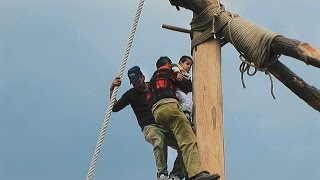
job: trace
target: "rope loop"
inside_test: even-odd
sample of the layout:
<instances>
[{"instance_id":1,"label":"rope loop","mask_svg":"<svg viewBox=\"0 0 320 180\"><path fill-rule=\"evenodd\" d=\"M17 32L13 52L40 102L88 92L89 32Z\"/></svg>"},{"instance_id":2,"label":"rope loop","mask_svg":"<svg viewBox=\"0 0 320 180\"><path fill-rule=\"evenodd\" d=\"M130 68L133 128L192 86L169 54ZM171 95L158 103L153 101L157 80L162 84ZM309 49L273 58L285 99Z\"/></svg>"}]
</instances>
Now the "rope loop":
<instances>
[{"instance_id":1,"label":"rope loop","mask_svg":"<svg viewBox=\"0 0 320 180\"><path fill-rule=\"evenodd\" d=\"M239 57L240 60L242 61L239 67L239 70L241 74L241 80L243 88L246 88L244 80L244 73L246 72L248 76L254 76L256 74L257 70L257 69L252 62L250 62L246 61L246 60L242 54L240 54ZM254 69L254 70L251 74L250 72L250 68L253 67Z\"/></svg>"},{"instance_id":2,"label":"rope loop","mask_svg":"<svg viewBox=\"0 0 320 180\"><path fill-rule=\"evenodd\" d=\"M255 66L253 62L246 61L246 60L242 54L240 55L239 56L239 57L242 62L240 65L240 72L242 73L247 72L247 75L252 76L254 76L258 70L259 68ZM254 67L254 70L251 74L250 72L250 68L253 67Z\"/></svg>"},{"instance_id":3,"label":"rope loop","mask_svg":"<svg viewBox=\"0 0 320 180\"><path fill-rule=\"evenodd\" d=\"M265 74L269 76L270 84L270 92L273 98L274 100L275 98L275 96L273 90L273 82L271 74L268 70L267 67L274 63L276 61L277 61L280 56L281 55L275 55L271 62L265 67L267 68L258 68L258 67L254 65L254 63L247 61L243 55L241 53L238 58L242 61L239 67L239 70L241 74L241 80L243 88L246 88L244 80L244 73L246 72L248 76L253 76L258 72L256 71L261 71L265 73ZM251 74L250 72L250 68L253 67L254 69L254 70Z\"/></svg>"}]
</instances>

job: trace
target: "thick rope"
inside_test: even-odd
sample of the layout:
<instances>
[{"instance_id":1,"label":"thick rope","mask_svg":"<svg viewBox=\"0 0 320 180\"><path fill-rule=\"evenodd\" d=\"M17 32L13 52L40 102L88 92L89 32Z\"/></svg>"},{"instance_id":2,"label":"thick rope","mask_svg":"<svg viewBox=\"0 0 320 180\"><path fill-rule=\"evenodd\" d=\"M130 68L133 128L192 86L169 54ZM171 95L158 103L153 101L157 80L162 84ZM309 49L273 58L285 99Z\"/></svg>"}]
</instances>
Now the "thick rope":
<instances>
[{"instance_id":1,"label":"thick rope","mask_svg":"<svg viewBox=\"0 0 320 180\"><path fill-rule=\"evenodd\" d=\"M118 91L119 86L116 86L113 91L109 104L107 112L105 114L102 127L100 133L92 159L86 180L90 180L92 179L95 168L99 155L100 151L109 122L109 121L114 103L116 99L116 95ZM126 64L127 64L128 59L131 48L134 38L138 24L141 14L144 3L145 0L140 0L136 13L132 27L130 35L128 40L126 49L125 50L124 56L121 63L118 75L118 77L122 78Z\"/></svg>"},{"instance_id":2,"label":"thick rope","mask_svg":"<svg viewBox=\"0 0 320 180\"><path fill-rule=\"evenodd\" d=\"M239 53L245 57L247 61L251 62L258 68L265 68L266 63L268 63L270 59L270 55L271 43L274 38L280 34L268 30L250 22L240 17L239 15L233 14L225 10L223 6L219 7L215 7L211 5L198 15L198 16L192 20L191 25L192 31L202 31L202 33L199 37L195 37L192 41L192 48L208 39L213 37L216 32L220 36L218 37L223 37L235 47Z\"/></svg>"},{"instance_id":3,"label":"thick rope","mask_svg":"<svg viewBox=\"0 0 320 180\"><path fill-rule=\"evenodd\" d=\"M223 6L219 7L215 7L212 5L210 5L202 12L196 17L192 20L191 25L191 29L194 31L198 31L203 32L199 36L192 39L191 47L193 48L209 39L210 38L215 37L215 33L219 39L224 39L224 41L229 42L234 46L239 53L242 61L243 61L240 66L241 77L243 86L245 87L243 80L243 73L247 71L247 74L251 76L255 74L257 70L264 72L270 77L271 83L272 88L273 86L271 76L267 69L267 67L273 63L277 58L277 54L270 58L271 50L271 45L272 41L275 37L280 36L279 34L268 30L264 28L254 24L242 18L238 14L233 14L225 10ZM250 67L254 67L255 69L252 75L249 71ZM271 93L274 99L273 91L271 87L271 89Z\"/></svg>"}]
</instances>

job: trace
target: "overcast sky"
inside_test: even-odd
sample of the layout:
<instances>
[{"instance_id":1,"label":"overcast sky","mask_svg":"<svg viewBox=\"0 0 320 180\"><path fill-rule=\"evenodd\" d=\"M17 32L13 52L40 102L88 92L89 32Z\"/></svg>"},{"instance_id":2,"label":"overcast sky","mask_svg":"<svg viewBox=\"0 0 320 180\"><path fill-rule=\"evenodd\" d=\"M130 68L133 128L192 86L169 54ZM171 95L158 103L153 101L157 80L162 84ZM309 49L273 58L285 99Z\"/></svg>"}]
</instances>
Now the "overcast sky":
<instances>
[{"instance_id":1,"label":"overcast sky","mask_svg":"<svg viewBox=\"0 0 320 180\"><path fill-rule=\"evenodd\" d=\"M78 180L86 178L87 173L109 101L109 88L111 82L118 72L134 17L138 1L120 0L0 0L0 179L11 180ZM240 62L237 51L229 44L222 48L222 68L226 174L227 179L232 180L280 180L318 180L320 176L320 118L319 113L306 104L274 77L274 86L275 100L271 97L269 78L261 72L253 77L245 77L246 89L242 88L238 69ZM151 146L144 139L131 108L128 107L121 112L112 114L93 178L97 180L120 180L124 179L143 180L156 180L156 169ZM175 62L181 55L190 55L190 40L188 35L162 29L161 24L169 24L190 29L191 12L184 9L178 11L166 0L156 1L146 1L137 32L125 71L135 65L139 65L148 80L155 69L155 61L161 56L168 56ZM319 0L273 0L265 1L243 0L233 1L221 1L229 11L239 14L250 21L291 38L310 43L320 48ZM308 83L320 89L320 70L289 57L282 56L280 60ZM125 72L123 82L118 93L118 99L130 86ZM175 152L170 150L169 164L171 168Z\"/></svg>"}]
</instances>

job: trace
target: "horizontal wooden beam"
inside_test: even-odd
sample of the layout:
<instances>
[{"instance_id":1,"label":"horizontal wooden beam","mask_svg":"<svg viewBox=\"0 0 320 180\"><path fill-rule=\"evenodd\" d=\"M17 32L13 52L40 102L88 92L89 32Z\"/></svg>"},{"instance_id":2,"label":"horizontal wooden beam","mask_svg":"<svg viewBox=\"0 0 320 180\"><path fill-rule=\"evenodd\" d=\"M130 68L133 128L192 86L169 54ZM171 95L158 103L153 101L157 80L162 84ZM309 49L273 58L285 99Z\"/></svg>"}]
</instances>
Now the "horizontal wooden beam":
<instances>
[{"instance_id":1,"label":"horizontal wooden beam","mask_svg":"<svg viewBox=\"0 0 320 180\"><path fill-rule=\"evenodd\" d=\"M163 24L162 27L163 28L170 30L177 31L177 32L181 32L190 34L193 32L191 30L187 29L174 26L165 24Z\"/></svg>"}]
</instances>

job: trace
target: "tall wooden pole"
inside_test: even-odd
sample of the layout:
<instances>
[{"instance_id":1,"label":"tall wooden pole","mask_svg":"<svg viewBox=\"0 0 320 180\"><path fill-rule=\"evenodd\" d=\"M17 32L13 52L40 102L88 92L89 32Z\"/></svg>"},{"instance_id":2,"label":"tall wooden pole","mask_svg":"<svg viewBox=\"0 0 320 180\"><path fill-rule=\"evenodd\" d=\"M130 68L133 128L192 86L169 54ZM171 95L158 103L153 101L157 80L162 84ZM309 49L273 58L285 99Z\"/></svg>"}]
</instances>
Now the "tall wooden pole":
<instances>
[{"instance_id":1,"label":"tall wooden pole","mask_svg":"<svg viewBox=\"0 0 320 180\"><path fill-rule=\"evenodd\" d=\"M212 173L217 173L221 176L219 180L225 180L224 142L223 125L222 87L221 76L221 49L219 41L212 38L212 39L201 44L194 48L193 53L194 64L193 65L193 89L194 113L193 117L195 122L196 128L197 140L202 167ZM211 3L219 5L219 0L210 0ZM193 37L196 37L199 33L195 32Z\"/></svg>"}]
</instances>

